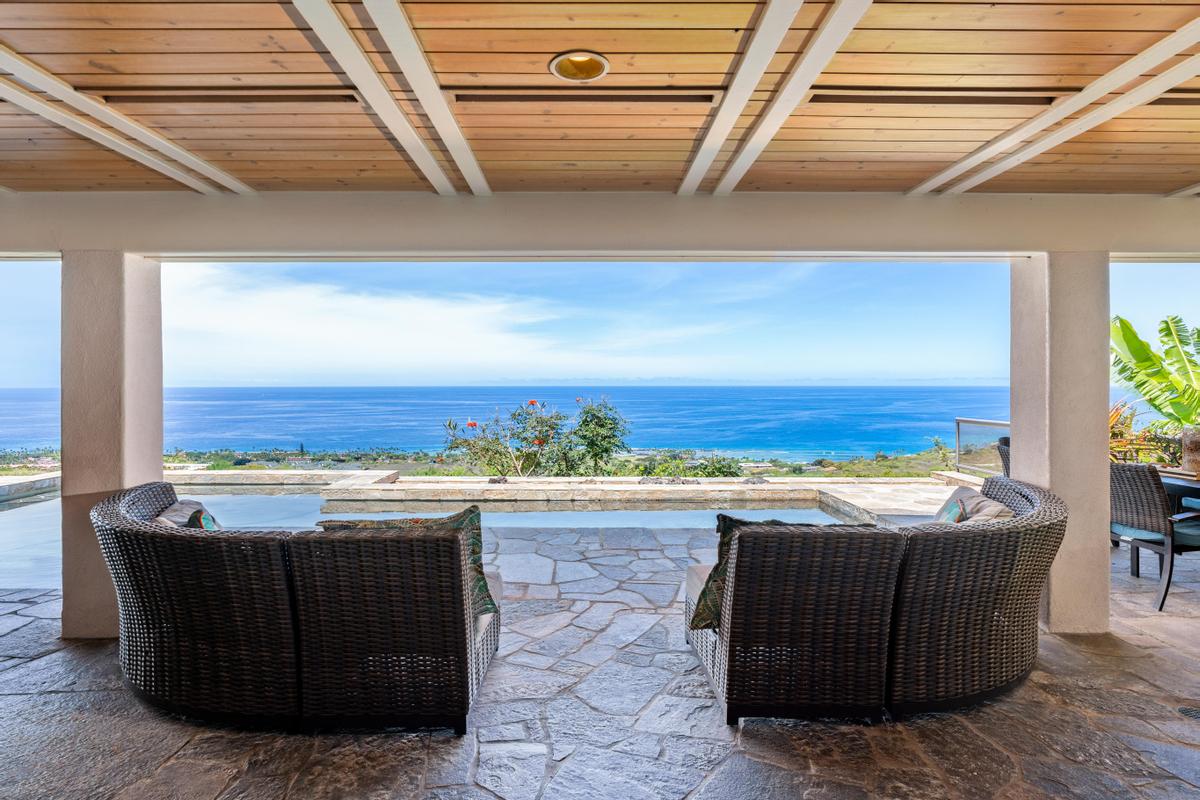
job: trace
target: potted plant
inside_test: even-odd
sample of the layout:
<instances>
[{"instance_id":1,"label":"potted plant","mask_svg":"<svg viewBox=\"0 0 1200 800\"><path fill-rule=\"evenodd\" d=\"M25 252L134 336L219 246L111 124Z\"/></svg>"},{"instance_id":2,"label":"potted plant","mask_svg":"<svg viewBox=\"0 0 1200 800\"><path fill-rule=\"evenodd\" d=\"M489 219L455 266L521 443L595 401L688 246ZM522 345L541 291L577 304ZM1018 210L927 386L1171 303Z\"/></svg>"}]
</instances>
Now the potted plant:
<instances>
[{"instance_id":1,"label":"potted plant","mask_svg":"<svg viewBox=\"0 0 1200 800\"><path fill-rule=\"evenodd\" d=\"M1128 321L1118 316L1113 318L1111 329L1111 346L1114 372L1121 381L1139 393L1149 406L1179 428L1182 442L1181 466L1188 471L1200 473L1200 329L1190 328L1179 316L1168 316L1159 324L1160 353L1140 337Z\"/></svg>"}]
</instances>

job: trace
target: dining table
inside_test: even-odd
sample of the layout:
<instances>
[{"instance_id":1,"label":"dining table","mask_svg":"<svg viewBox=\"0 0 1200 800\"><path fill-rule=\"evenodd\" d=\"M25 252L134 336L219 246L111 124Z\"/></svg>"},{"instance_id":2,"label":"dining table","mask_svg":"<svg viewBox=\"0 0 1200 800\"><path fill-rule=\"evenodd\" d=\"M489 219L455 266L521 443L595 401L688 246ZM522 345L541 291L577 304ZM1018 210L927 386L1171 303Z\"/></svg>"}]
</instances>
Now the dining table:
<instances>
[{"instance_id":1,"label":"dining table","mask_svg":"<svg viewBox=\"0 0 1200 800\"><path fill-rule=\"evenodd\" d=\"M1173 513L1178 513L1183 510L1182 503L1183 498L1200 498L1200 480L1165 474L1161 474L1161 479L1171 501Z\"/></svg>"}]
</instances>

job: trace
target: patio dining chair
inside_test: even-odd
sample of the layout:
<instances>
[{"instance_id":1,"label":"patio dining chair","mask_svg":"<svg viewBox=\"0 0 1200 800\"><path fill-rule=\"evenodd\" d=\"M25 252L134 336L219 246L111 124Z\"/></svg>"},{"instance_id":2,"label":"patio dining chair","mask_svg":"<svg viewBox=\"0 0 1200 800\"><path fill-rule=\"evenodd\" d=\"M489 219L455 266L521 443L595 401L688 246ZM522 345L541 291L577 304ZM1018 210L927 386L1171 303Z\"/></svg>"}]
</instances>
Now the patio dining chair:
<instances>
[{"instance_id":1,"label":"patio dining chair","mask_svg":"<svg viewBox=\"0 0 1200 800\"><path fill-rule=\"evenodd\" d=\"M1010 463L1011 449L1011 441L1009 436L999 437L997 444L997 450L1001 461L1003 477L1011 477Z\"/></svg>"},{"instance_id":2,"label":"patio dining chair","mask_svg":"<svg viewBox=\"0 0 1200 800\"><path fill-rule=\"evenodd\" d=\"M1173 515L1168 495L1156 468L1146 464L1110 464L1111 537L1114 544L1124 541L1130 545L1130 575L1140 577L1140 550L1144 548L1159 555L1160 584L1155 603L1156 610L1163 610L1172 578L1174 558L1178 554L1200 550L1200 511L1190 511Z\"/></svg>"}]
</instances>

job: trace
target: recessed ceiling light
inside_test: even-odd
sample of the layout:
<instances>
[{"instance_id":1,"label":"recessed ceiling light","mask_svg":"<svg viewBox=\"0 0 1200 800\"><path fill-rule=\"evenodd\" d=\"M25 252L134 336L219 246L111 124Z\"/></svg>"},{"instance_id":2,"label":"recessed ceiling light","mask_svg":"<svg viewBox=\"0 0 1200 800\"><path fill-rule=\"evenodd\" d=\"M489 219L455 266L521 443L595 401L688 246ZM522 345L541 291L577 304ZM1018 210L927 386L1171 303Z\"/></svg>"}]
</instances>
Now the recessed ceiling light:
<instances>
[{"instance_id":1,"label":"recessed ceiling light","mask_svg":"<svg viewBox=\"0 0 1200 800\"><path fill-rule=\"evenodd\" d=\"M580 83L593 81L606 75L610 67L608 60L600 54L587 51L570 51L556 56L549 63L549 71L558 77L571 82Z\"/></svg>"}]
</instances>

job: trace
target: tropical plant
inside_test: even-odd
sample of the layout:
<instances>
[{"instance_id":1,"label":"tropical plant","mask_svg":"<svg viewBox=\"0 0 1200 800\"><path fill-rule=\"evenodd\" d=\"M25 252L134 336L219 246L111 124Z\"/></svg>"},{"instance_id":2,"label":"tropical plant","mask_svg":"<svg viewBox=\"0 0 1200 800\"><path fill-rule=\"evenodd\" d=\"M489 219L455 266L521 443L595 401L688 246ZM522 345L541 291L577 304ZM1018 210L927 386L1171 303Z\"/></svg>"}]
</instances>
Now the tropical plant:
<instances>
[{"instance_id":1,"label":"tropical plant","mask_svg":"<svg viewBox=\"0 0 1200 800\"><path fill-rule=\"evenodd\" d=\"M600 402L585 401L581 398L576 398L580 407L572 433L572 443L577 445L592 474L597 475L602 473L606 464L616 453L629 451L624 438L628 433L628 422L607 399L602 398Z\"/></svg>"},{"instance_id":2,"label":"tropical plant","mask_svg":"<svg viewBox=\"0 0 1200 800\"><path fill-rule=\"evenodd\" d=\"M1180 426L1200 426L1200 329L1190 328L1179 316L1168 316L1159 324L1160 353L1140 337L1132 325L1119 315L1112 319L1111 336L1112 366L1118 379L1138 393L1148 405L1168 420Z\"/></svg>"},{"instance_id":3,"label":"tropical plant","mask_svg":"<svg viewBox=\"0 0 1200 800\"><path fill-rule=\"evenodd\" d=\"M695 459L690 451L649 457L641 466L641 474L648 477L685 477L689 478L706 477L737 477L742 475L741 465L737 459L715 455L700 459Z\"/></svg>"},{"instance_id":4,"label":"tropical plant","mask_svg":"<svg viewBox=\"0 0 1200 800\"><path fill-rule=\"evenodd\" d=\"M1178 424L1168 420L1155 420L1140 428L1137 424L1138 413L1135 404L1125 400L1117 401L1110 409L1109 416L1110 444L1110 461L1124 463L1155 463L1178 464L1181 456L1180 430Z\"/></svg>"},{"instance_id":5,"label":"tropical plant","mask_svg":"<svg viewBox=\"0 0 1200 800\"><path fill-rule=\"evenodd\" d=\"M455 420L448 420L445 425L447 437L446 452L463 455L486 472L498 475L514 475L522 477L540 473L546 462L555 460L553 451L561 446L564 428L567 422L566 416L535 400L530 400L504 417L498 411L492 420L484 422L468 420L461 429Z\"/></svg>"},{"instance_id":6,"label":"tropical plant","mask_svg":"<svg viewBox=\"0 0 1200 800\"><path fill-rule=\"evenodd\" d=\"M940 437L934 436L931 440L932 449L936 457L944 470L953 470L955 467L955 456L954 451L949 448Z\"/></svg>"},{"instance_id":7,"label":"tropical plant","mask_svg":"<svg viewBox=\"0 0 1200 800\"><path fill-rule=\"evenodd\" d=\"M605 474L609 460L617 453L629 450L623 438L629 429L626 421L606 399L597 403L577 397L580 408L573 423L566 415L532 399L504 417L498 412L491 421L468 420L462 427L452 419L445 424L447 439L445 451L450 454L461 454L486 473L505 476Z\"/></svg>"}]
</instances>

